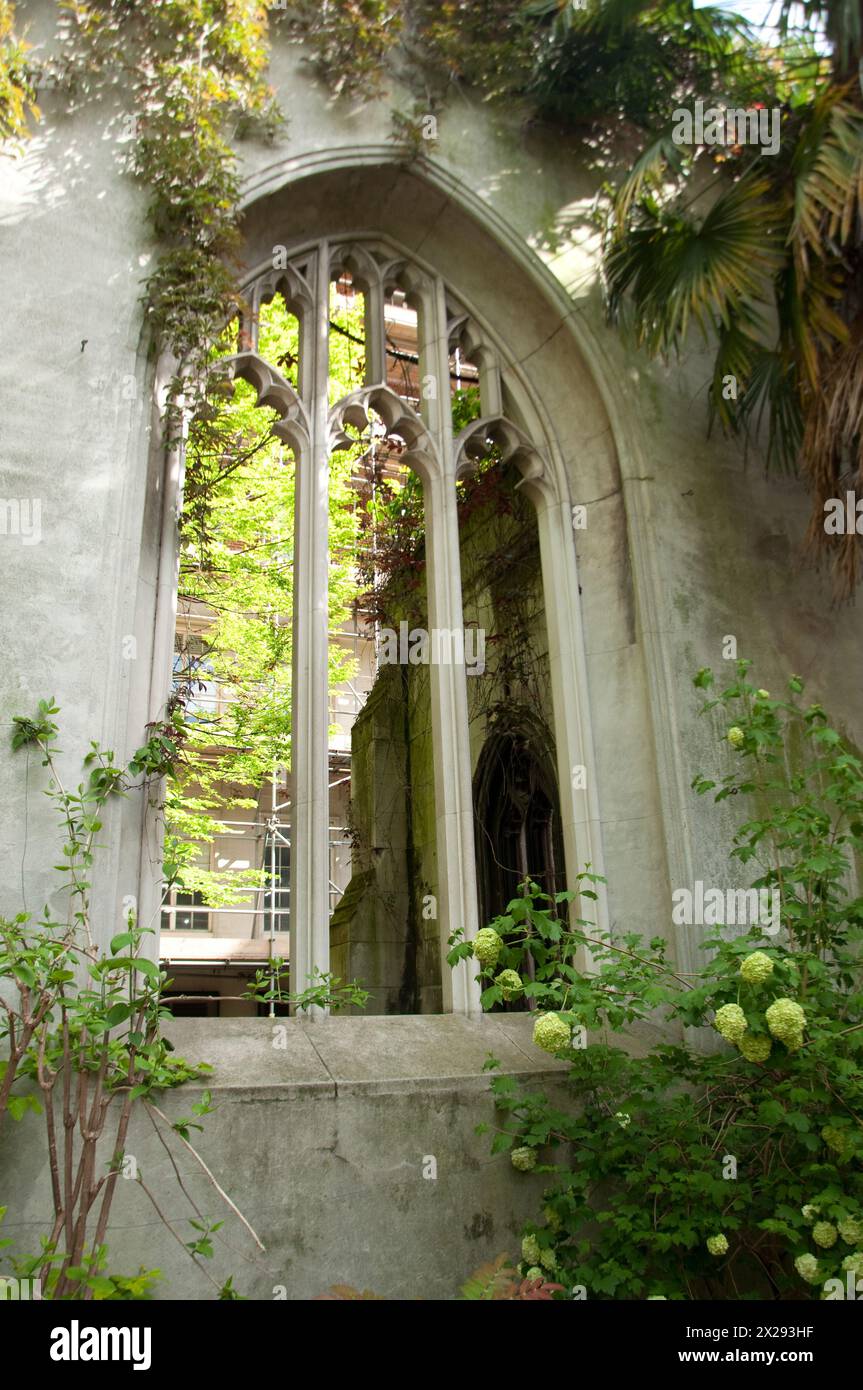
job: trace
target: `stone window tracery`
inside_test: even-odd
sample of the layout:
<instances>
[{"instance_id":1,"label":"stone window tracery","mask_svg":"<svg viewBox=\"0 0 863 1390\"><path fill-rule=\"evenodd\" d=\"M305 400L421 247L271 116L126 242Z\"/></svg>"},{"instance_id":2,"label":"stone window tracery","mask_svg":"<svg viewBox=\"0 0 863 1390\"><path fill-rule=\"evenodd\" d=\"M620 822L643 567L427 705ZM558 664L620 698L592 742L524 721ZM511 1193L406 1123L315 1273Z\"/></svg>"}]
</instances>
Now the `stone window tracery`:
<instances>
[{"instance_id":1,"label":"stone window tracery","mask_svg":"<svg viewBox=\"0 0 863 1390\"><path fill-rule=\"evenodd\" d=\"M576 589L569 501L552 475L541 448L505 410L511 403L502 376L499 352L440 277L380 240L361 238L306 247L254 275L244 291L249 310L240 327L239 351L225 362L228 372L253 384L259 405L275 409L274 433L291 449L295 462L295 504L292 717L291 988L301 990L314 971L328 969L330 898L328 823L328 481L331 457L378 421L386 436L401 441L400 463L416 472L422 484L429 630L463 633L463 619L456 486L493 447L502 466L513 465L536 509L549 632L563 840L568 874L577 872L576 825L588 815L569 767L579 756L584 734L566 684L572 684L573 645L566 613L567 594ZM449 932L459 927L470 940L479 927L474 835L474 811L464 663L442 662L430 666L438 882L437 893L444 1008L462 1013L479 1012L479 993L467 962L451 971L445 961ZM329 363L334 324L331 288L347 278L363 303L362 383L336 401L329 399ZM298 348L276 363L265 356L260 331L260 306L279 294L298 325ZM479 387L479 414L454 437L450 398L467 381ZM409 327L415 314L416 352L395 326L397 309ZM555 573L562 556L567 575Z\"/></svg>"}]
</instances>

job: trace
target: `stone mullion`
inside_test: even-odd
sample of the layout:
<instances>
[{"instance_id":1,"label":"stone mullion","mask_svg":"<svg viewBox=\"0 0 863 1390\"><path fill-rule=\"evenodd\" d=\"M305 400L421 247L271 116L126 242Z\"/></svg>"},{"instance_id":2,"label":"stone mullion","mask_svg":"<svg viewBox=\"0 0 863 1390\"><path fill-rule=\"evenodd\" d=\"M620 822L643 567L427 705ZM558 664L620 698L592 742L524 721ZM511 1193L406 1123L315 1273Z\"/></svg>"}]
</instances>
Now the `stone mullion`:
<instances>
[{"instance_id":1,"label":"stone mullion","mask_svg":"<svg viewBox=\"0 0 863 1390\"><path fill-rule=\"evenodd\" d=\"M379 276L368 284L364 291L365 345L365 385L370 386L387 383L385 328L384 313L384 295L382 282Z\"/></svg>"},{"instance_id":2,"label":"stone mullion","mask_svg":"<svg viewBox=\"0 0 863 1390\"><path fill-rule=\"evenodd\" d=\"M588 863L592 872L603 876L604 866L598 785L589 711L587 669L570 505L553 498L545 488L531 491L536 506L547 633L564 852L567 888L577 889L577 875ZM609 923L606 893L600 891L597 902L576 900L572 905L573 917L584 915L606 933ZM584 947L579 963L586 971L593 971L592 954Z\"/></svg>"},{"instance_id":3,"label":"stone mullion","mask_svg":"<svg viewBox=\"0 0 863 1390\"><path fill-rule=\"evenodd\" d=\"M479 991L470 962L461 962L453 971L446 962L447 939L452 929L461 928L466 939L474 939L478 926L472 790L465 665L438 661L429 666L434 766L439 927L444 1010L463 1014L480 1013ZM441 282L424 283L419 294L420 360L424 420L441 466L424 479L424 507L426 543L429 628L463 630L463 617L455 469L449 384L449 356L445 291Z\"/></svg>"},{"instance_id":4,"label":"stone mullion","mask_svg":"<svg viewBox=\"0 0 863 1390\"><path fill-rule=\"evenodd\" d=\"M503 404L501 378L496 355L491 349L482 348L477 355L478 361L481 410L481 416L495 416L503 414Z\"/></svg>"},{"instance_id":5,"label":"stone mullion","mask_svg":"<svg viewBox=\"0 0 863 1390\"><path fill-rule=\"evenodd\" d=\"M292 681L292 764L290 954L291 991L306 989L314 970L329 970L328 616L328 499L329 465L327 434L329 356L329 277L328 248L324 242L317 252L314 269L313 306L303 324L301 387L309 415L310 443L306 456L297 459L295 497Z\"/></svg>"}]
</instances>

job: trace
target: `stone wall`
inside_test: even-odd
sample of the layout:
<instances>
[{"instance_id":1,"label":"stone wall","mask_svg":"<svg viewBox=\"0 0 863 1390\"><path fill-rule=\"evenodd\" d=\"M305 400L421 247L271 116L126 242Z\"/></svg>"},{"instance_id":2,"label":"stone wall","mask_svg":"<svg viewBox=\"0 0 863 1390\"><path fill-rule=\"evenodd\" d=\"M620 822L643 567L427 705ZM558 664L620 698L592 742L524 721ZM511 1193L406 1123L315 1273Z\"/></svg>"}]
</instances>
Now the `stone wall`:
<instances>
[{"instance_id":1,"label":"stone wall","mask_svg":"<svg viewBox=\"0 0 863 1390\"><path fill-rule=\"evenodd\" d=\"M522 1223L536 1215L545 1179L513 1170L507 1155L489 1156L491 1135L476 1136L475 1125L495 1121L483 1061L492 1051L508 1074L554 1084L562 1067L532 1045L527 1018L473 1021L442 1015L435 1018L336 1019L308 1024L290 1020L184 1020L168 1029L181 1056L211 1062L214 1113L205 1117L203 1134L191 1131L196 1149L264 1242L266 1253L255 1252L250 1238L175 1138L170 1144L185 1186L208 1220L226 1220L212 1261L201 1262L221 1284L230 1274L239 1293L258 1300L312 1298L338 1282L390 1298L451 1299L474 1269L503 1251L518 1259ZM213 1298L213 1288L166 1230L139 1184L120 1179L107 1237L110 1271L123 1275L157 1267L163 1274L154 1296L181 1301ZM20 1253L38 1249L38 1234L51 1229L51 1204L42 1121L31 1114L17 1126L8 1122L0 1146L3 1202L10 1208L2 1230ZM183 1242L197 1238L187 1219L193 1214L148 1117L137 1114L125 1149ZM158 1102L171 1120L190 1114L198 1089L188 1085Z\"/></svg>"}]
</instances>

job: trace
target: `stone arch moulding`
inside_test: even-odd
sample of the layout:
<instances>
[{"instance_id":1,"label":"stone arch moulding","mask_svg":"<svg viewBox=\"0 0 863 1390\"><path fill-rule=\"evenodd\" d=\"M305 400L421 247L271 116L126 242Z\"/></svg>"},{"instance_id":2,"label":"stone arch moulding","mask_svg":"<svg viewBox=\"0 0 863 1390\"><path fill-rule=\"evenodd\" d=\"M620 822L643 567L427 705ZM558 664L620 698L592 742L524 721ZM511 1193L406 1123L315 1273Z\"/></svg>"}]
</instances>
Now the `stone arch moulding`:
<instances>
[{"instance_id":1,"label":"stone arch moulding","mask_svg":"<svg viewBox=\"0 0 863 1390\"><path fill-rule=\"evenodd\" d=\"M555 454L530 388L525 386L516 403L520 415L529 419L536 445L521 426L499 413L474 423L457 442L453 440L447 400L424 402L422 421L380 380L353 394L329 412L326 451L346 441L345 424L362 424L373 407L404 437L424 486L429 559L429 622L435 628L458 629L463 624L455 485L459 471L468 466L473 444L490 435L522 472L523 486L536 507L549 639L552 690L567 879L572 885L585 862L602 874L603 862L596 767L591 734L580 599L567 477ZM329 243L294 242L287 252L294 264L318 257L320 278L330 281L344 269L351 270L368 299L382 303L381 290L397 283L406 287L423 321L420 371L448 377L451 344L458 341L481 359L481 391L485 408L502 405L499 363L506 360L503 349L470 308L464 310L440 275L387 235L360 233L345 237L341 233ZM432 687L432 716L436 747L445 754L435 762L442 974L445 1006L465 1014L479 1011L478 990L464 968L451 974L445 963L447 936L456 925L472 938L478 927L471 772L464 673L441 664ZM328 951L320 931L315 944L291 953L308 968L327 969ZM246 278L247 293L272 273L265 261ZM374 375L385 376L382 350L372 354ZM601 899L598 926L607 928L607 908Z\"/></svg>"}]
</instances>

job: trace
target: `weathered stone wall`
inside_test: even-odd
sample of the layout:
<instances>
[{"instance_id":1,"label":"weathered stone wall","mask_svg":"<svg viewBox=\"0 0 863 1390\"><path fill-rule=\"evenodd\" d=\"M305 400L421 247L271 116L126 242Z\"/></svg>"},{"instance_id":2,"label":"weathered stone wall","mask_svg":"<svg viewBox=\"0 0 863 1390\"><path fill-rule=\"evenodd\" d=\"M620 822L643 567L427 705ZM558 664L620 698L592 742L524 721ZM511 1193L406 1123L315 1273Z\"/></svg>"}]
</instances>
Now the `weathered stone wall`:
<instances>
[{"instance_id":1,"label":"weathered stone wall","mask_svg":"<svg viewBox=\"0 0 863 1390\"><path fill-rule=\"evenodd\" d=\"M226 1221L214 1244L214 1260L200 1262L221 1284L230 1274L239 1293L257 1300L312 1298L337 1282L392 1298L450 1299L473 1270L503 1251L518 1259L520 1228L538 1208L544 1178L514 1171L507 1155L489 1156L490 1135L476 1136L476 1123L495 1121L483 1061L493 1051L506 1073L554 1085L561 1066L531 1044L527 1018L474 1021L448 1016L433 1018L336 1019L310 1025L291 1020L191 1020L174 1022L168 1030L182 1056L212 1062L213 1111L192 1138L208 1166L264 1242L266 1253L256 1252L249 1236L175 1138L169 1142L185 1186L207 1219ZM166 1230L139 1183L120 1179L107 1237L111 1273L136 1275L140 1267L163 1271L154 1296L174 1300L212 1299L213 1287ZM10 1208L2 1230L20 1254L38 1249L38 1234L51 1229L51 1204L42 1120L30 1114L20 1125L7 1125L0 1146L3 1202ZM197 1238L187 1221L194 1215L147 1115L137 1114L124 1150L183 1242ZM199 1092L189 1085L158 1102L171 1121L189 1115Z\"/></svg>"},{"instance_id":2,"label":"weathered stone wall","mask_svg":"<svg viewBox=\"0 0 863 1390\"><path fill-rule=\"evenodd\" d=\"M417 742L428 745L428 735L421 725L419 735L413 738L410 718L411 694L404 667L385 665L354 729L352 740L352 779L351 820L356 837L352 879L331 920L331 964L337 978L366 982L370 991L368 1011L384 1013L440 1012L441 1005L436 936L432 961L423 961L421 936L422 882L417 872L417 831L411 810L415 803L422 812L431 797L431 823L433 831L433 789L418 768L416 784L413 777Z\"/></svg>"}]
</instances>

